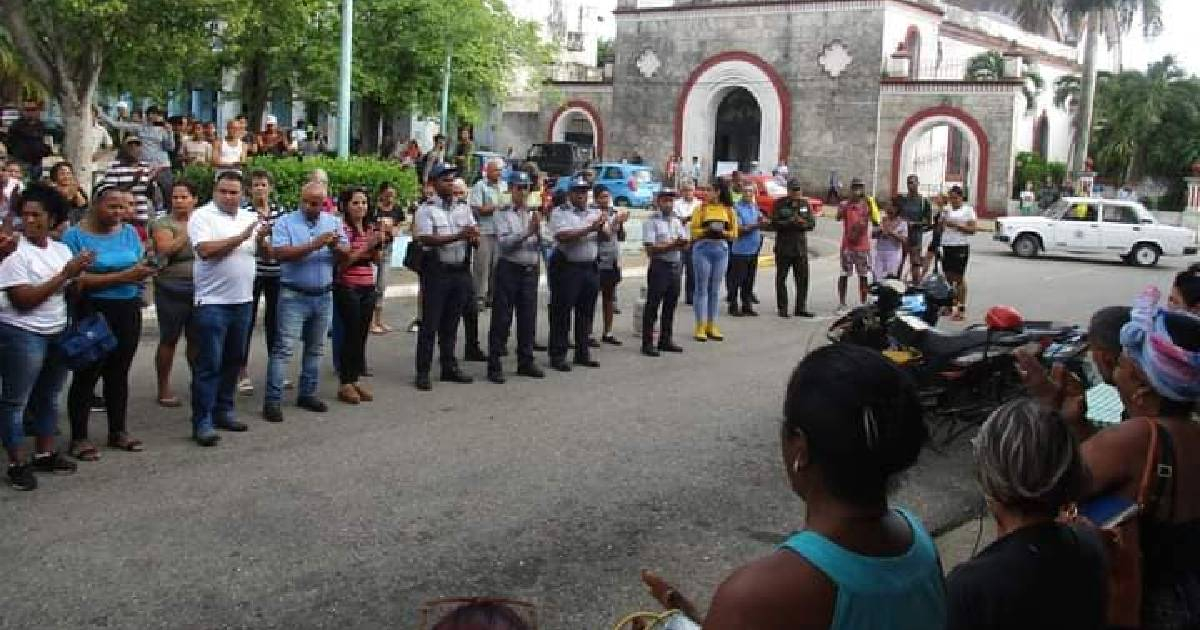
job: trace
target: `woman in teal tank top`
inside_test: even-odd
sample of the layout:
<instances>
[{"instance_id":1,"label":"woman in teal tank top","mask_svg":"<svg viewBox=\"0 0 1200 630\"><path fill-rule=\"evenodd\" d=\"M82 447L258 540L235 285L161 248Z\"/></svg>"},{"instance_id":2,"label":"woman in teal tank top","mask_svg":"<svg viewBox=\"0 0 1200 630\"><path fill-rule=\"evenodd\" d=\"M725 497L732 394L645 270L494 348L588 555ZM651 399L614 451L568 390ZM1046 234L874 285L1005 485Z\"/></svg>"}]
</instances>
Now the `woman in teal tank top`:
<instances>
[{"instance_id":1,"label":"woman in teal tank top","mask_svg":"<svg viewBox=\"0 0 1200 630\"><path fill-rule=\"evenodd\" d=\"M914 514L888 505L887 494L897 475L914 465L927 436L914 384L899 368L876 352L852 345L833 345L814 351L797 367L788 384L782 431L782 459L792 490L806 502L805 528L789 537L775 553L740 568L718 588L707 616L654 574L642 576L654 596L667 607L680 609L708 630L942 630L946 623L946 601L941 567L933 541Z\"/></svg>"}]
</instances>

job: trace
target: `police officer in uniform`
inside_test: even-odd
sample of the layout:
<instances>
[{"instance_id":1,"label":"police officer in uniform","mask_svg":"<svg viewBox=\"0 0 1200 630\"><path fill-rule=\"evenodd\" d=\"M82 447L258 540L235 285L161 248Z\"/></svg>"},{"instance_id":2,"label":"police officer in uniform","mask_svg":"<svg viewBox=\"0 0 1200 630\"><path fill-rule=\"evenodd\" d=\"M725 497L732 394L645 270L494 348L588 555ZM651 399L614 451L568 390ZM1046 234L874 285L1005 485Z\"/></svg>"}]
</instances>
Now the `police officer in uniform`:
<instances>
[{"instance_id":1,"label":"police officer in uniform","mask_svg":"<svg viewBox=\"0 0 1200 630\"><path fill-rule=\"evenodd\" d=\"M508 176L511 204L495 214L494 220L499 257L493 281L493 298L488 339L488 380L501 385L505 380L501 364L515 311L517 322L517 340L518 374L534 378L544 378L544 372L535 364L533 355L535 327L537 316L537 297L542 245L540 211L526 206L532 181L526 172L518 170Z\"/></svg>"},{"instance_id":2,"label":"police officer in uniform","mask_svg":"<svg viewBox=\"0 0 1200 630\"><path fill-rule=\"evenodd\" d=\"M571 180L567 203L552 211L550 223L556 246L550 258L548 270L551 291L549 355L553 369L564 372L572 370L566 359L572 311L574 315L575 364L590 367L599 367L599 363L589 357L589 340L599 287L597 260L599 241L612 238L609 223L603 213L588 206L587 199L592 187L584 177L578 177Z\"/></svg>"},{"instance_id":3,"label":"police officer in uniform","mask_svg":"<svg viewBox=\"0 0 1200 630\"><path fill-rule=\"evenodd\" d=\"M642 338L641 353L647 356L660 356L660 352L683 352L682 348L672 341L674 314L681 290L682 256L689 246L688 233L674 209L675 191L663 188L656 197L656 212L647 218L643 226L643 243L650 261L647 278L647 297L642 319ZM653 341L653 332L661 304L661 325L657 349Z\"/></svg>"},{"instance_id":4,"label":"police officer in uniform","mask_svg":"<svg viewBox=\"0 0 1200 630\"><path fill-rule=\"evenodd\" d=\"M768 228L776 233L774 252L776 263L776 303L779 316L785 318L790 317L788 306L787 275L791 271L796 289L795 316L810 318L814 315L806 308L809 280L809 264L807 250L807 233L815 228L816 220L803 193L802 184L794 178L788 184L788 196L777 201Z\"/></svg>"},{"instance_id":5,"label":"police officer in uniform","mask_svg":"<svg viewBox=\"0 0 1200 630\"><path fill-rule=\"evenodd\" d=\"M435 335L440 346L441 381L469 383L473 380L459 369L454 354L458 323L473 293L473 284L470 272L469 249L480 233L464 200L455 200L452 188L458 170L452 164L439 164L430 171L435 183L437 197L425 200L417 209L414 220L414 238L424 249L422 265L422 324L419 329L416 357L416 387L421 390L431 390L430 372Z\"/></svg>"}]
</instances>

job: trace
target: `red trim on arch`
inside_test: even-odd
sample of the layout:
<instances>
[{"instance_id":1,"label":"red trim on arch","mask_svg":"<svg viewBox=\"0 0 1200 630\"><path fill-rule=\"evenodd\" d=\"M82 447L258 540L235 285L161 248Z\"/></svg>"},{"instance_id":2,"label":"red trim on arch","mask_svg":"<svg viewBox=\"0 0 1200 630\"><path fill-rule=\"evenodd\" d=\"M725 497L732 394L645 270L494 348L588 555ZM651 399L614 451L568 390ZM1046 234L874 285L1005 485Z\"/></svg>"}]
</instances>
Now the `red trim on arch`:
<instances>
[{"instance_id":1,"label":"red trim on arch","mask_svg":"<svg viewBox=\"0 0 1200 630\"><path fill-rule=\"evenodd\" d=\"M980 216L988 216L987 199L988 172L990 164L990 142L986 132L977 120L961 109L946 105L942 105L921 110L908 118L899 129L894 140L892 156L891 178L892 192L901 190L899 183L903 144L906 138L918 125L929 119L939 117L948 117L959 121L970 130L979 146L979 164L975 165L977 172L976 186L972 193L975 208Z\"/></svg>"},{"instance_id":2,"label":"red trim on arch","mask_svg":"<svg viewBox=\"0 0 1200 630\"><path fill-rule=\"evenodd\" d=\"M596 152L595 158L598 162L604 155L604 132L603 121L598 110L589 102L582 100L569 100L556 110L551 119L547 134L547 142L554 142L553 131L558 119L570 109L582 109L590 115L594 123L595 129L595 136L594 140Z\"/></svg>"},{"instance_id":3,"label":"red trim on arch","mask_svg":"<svg viewBox=\"0 0 1200 630\"><path fill-rule=\"evenodd\" d=\"M730 51L711 56L699 65L690 75L684 84L677 101L674 124L674 154L681 157L684 109L691 91L702 75L711 68L723 62L740 61L748 63L763 71L768 77L780 102L781 121L778 162L785 164L790 154L791 124L791 115L792 101L787 86L777 71L767 62L760 57L751 53L742 51ZM760 156L760 160L765 160L765 156Z\"/></svg>"}]
</instances>

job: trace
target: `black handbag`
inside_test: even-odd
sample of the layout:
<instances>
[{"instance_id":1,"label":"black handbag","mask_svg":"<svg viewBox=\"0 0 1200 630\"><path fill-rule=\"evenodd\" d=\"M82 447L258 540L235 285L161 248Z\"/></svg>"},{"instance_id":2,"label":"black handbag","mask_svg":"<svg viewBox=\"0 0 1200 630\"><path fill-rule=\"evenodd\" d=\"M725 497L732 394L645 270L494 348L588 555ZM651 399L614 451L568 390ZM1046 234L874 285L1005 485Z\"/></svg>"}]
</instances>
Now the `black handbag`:
<instances>
[{"instance_id":1,"label":"black handbag","mask_svg":"<svg viewBox=\"0 0 1200 630\"><path fill-rule=\"evenodd\" d=\"M420 274L423 270L425 254L424 248L414 239L408 243L402 261L403 266L414 272Z\"/></svg>"}]
</instances>

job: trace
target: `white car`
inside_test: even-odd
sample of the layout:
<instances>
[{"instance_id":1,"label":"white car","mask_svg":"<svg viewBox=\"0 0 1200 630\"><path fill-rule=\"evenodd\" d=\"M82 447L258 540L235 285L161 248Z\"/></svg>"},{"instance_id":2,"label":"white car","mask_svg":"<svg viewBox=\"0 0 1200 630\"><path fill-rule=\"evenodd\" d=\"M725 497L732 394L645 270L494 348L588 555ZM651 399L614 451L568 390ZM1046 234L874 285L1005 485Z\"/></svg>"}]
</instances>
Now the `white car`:
<instances>
[{"instance_id":1,"label":"white car","mask_svg":"<svg viewBox=\"0 0 1200 630\"><path fill-rule=\"evenodd\" d=\"M1128 200L1068 197L1062 199L1038 216L1004 217L997 220L993 240L1009 243L1015 255L1025 258L1032 258L1043 252L1063 252L1085 254L1117 254L1127 263L1148 267L1156 265L1161 256L1188 256L1197 254L1196 233L1188 229L1161 224L1139 202Z\"/></svg>"}]
</instances>

